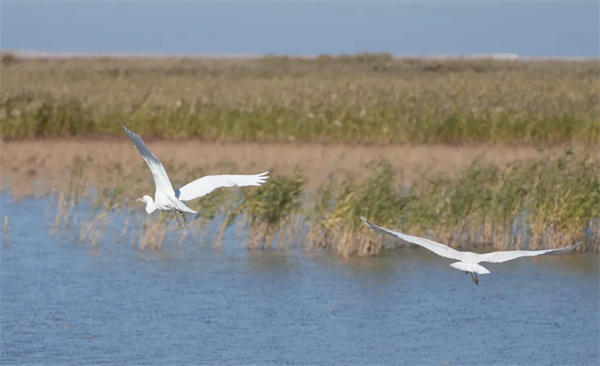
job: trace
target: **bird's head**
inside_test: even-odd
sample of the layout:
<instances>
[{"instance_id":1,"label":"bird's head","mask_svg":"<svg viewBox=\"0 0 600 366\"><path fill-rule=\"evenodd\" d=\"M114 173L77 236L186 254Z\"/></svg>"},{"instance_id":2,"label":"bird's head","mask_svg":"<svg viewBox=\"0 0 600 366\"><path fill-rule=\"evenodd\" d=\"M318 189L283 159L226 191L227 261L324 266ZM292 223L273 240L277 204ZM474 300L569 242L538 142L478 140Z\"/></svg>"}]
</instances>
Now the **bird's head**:
<instances>
[{"instance_id":1,"label":"bird's head","mask_svg":"<svg viewBox=\"0 0 600 366\"><path fill-rule=\"evenodd\" d=\"M146 207L145 209L148 214L149 214L156 210L157 208L152 197L148 196L149 195L144 195L143 197L138 199L137 201L140 201L146 203Z\"/></svg>"},{"instance_id":2,"label":"bird's head","mask_svg":"<svg viewBox=\"0 0 600 366\"><path fill-rule=\"evenodd\" d=\"M152 203L153 201L152 197L148 196L149 195L145 195L141 198L137 199L137 201L139 201L143 202L147 204Z\"/></svg>"}]
</instances>

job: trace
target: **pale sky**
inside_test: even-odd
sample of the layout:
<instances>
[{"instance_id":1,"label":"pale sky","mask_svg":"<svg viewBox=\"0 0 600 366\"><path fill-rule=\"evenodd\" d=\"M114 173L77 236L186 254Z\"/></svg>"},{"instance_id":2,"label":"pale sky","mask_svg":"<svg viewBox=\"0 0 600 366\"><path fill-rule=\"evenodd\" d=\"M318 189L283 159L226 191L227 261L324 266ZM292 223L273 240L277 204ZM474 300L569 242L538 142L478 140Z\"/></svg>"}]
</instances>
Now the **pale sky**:
<instances>
[{"instance_id":1,"label":"pale sky","mask_svg":"<svg viewBox=\"0 0 600 366\"><path fill-rule=\"evenodd\" d=\"M399 55L511 53L528 56L599 56L599 33L600 1L506 1L372 2L213 2L189 1L185 2L79 1L2 1L1 5L0 48L16 50L180 54L261 54L268 53L306 55L369 52L388 52Z\"/></svg>"}]
</instances>

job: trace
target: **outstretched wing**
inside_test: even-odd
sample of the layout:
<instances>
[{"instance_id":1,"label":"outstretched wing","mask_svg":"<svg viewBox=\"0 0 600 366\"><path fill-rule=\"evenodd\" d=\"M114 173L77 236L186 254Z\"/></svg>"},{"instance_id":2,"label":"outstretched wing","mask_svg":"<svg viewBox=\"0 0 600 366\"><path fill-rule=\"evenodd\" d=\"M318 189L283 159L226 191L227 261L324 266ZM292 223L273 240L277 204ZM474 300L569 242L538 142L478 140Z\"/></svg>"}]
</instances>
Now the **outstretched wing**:
<instances>
[{"instance_id":1,"label":"outstretched wing","mask_svg":"<svg viewBox=\"0 0 600 366\"><path fill-rule=\"evenodd\" d=\"M373 230L379 232L384 233L395 236L404 240L411 243L421 246L429 250L442 257L454 259L462 261L465 257L464 253L451 248L443 244L435 242L431 240L427 239L404 234L386 229L375 225L370 223L364 217L360 217L362 221Z\"/></svg>"},{"instance_id":2,"label":"outstretched wing","mask_svg":"<svg viewBox=\"0 0 600 366\"><path fill-rule=\"evenodd\" d=\"M152 173L155 182L156 188L159 191L167 193L174 193L173 187L163 166L159 160L148 148L144 143L140 136L134 133L122 125L121 125L124 130L135 146L146 162Z\"/></svg>"},{"instance_id":3,"label":"outstretched wing","mask_svg":"<svg viewBox=\"0 0 600 366\"><path fill-rule=\"evenodd\" d=\"M247 186L259 186L268 179L267 172L255 175L217 175L205 176L187 184L176 191L175 194L178 199L182 201L188 201L205 195L220 187Z\"/></svg>"},{"instance_id":4,"label":"outstretched wing","mask_svg":"<svg viewBox=\"0 0 600 366\"><path fill-rule=\"evenodd\" d=\"M573 245L567 247L555 249L542 250L530 251L507 251L493 252L479 255L480 262L500 263L523 257L537 256L551 253L555 254L559 254L569 252L584 242L581 241Z\"/></svg>"}]
</instances>

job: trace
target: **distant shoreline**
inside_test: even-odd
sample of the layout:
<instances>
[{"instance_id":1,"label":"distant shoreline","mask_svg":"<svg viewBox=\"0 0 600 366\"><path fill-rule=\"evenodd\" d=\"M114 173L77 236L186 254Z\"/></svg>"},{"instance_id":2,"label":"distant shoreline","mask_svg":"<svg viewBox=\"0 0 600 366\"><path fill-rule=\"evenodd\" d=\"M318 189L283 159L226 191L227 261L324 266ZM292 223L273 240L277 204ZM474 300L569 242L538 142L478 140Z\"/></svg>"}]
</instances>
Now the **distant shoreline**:
<instances>
[{"instance_id":1,"label":"distant shoreline","mask_svg":"<svg viewBox=\"0 0 600 366\"><path fill-rule=\"evenodd\" d=\"M201 59L258 59L269 56L311 59L316 59L320 55L278 54L248 54L226 53L195 53L187 54L133 53L110 52L104 51L99 52L57 51L15 50L5 49L7 50L0 50L0 54L5 55L11 55L18 58L41 59L45 58L56 59L83 58L137 58L160 59L176 59L180 58ZM487 54L443 55L403 55L397 54L393 55L394 58L403 59L485 59L505 60L528 61L587 61L600 59L600 57L578 56L526 56L510 53L493 53ZM329 56L338 56L338 54L326 54Z\"/></svg>"}]
</instances>

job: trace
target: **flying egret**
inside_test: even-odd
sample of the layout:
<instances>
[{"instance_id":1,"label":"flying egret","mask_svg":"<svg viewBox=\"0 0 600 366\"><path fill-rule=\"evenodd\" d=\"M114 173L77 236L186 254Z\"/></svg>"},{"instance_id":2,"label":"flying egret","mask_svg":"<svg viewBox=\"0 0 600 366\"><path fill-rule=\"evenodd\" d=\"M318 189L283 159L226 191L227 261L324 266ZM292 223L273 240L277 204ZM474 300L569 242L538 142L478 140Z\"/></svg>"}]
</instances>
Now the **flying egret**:
<instances>
[{"instance_id":1,"label":"flying egret","mask_svg":"<svg viewBox=\"0 0 600 366\"><path fill-rule=\"evenodd\" d=\"M452 263L450 266L471 275L473 281L477 286L479 281L476 274L489 274L489 270L478 264L481 262L500 263L523 257L536 256L551 253L555 254L569 252L582 243L581 241L571 246L557 249L540 250L532 251L503 251L481 254L470 252L459 251L442 244L427 239L404 234L383 228L370 223L363 217L360 219L370 228L375 231L395 236L406 241L423 247L442 257L459 260L459 262Z\"/></svg>"},{"instance_id":2,"label":"flying egret","mask_svg":"<svg viewBox=\"0 0 600 366\"><path fill-rule=\"evenodd\" d=\"M146 203L146 211L149 215L156 210L169 211L173 211L178 224L179 228L189 227L189 223L185 217L184 212L196 214L197 212L186 206L183 202L198 198L207 194L220 187L247 186L259 186L268 179L267 172L255 175L213 175L205 176L189 183L175 191L163 166L159 160L146 146L140 136L121 125L124 130L146 162L152 173L156 187L155 198L145 195L137 200ZM181 214L183 218L184 224L180 222L177 213Z\"/></svg>"}]
</instances>

